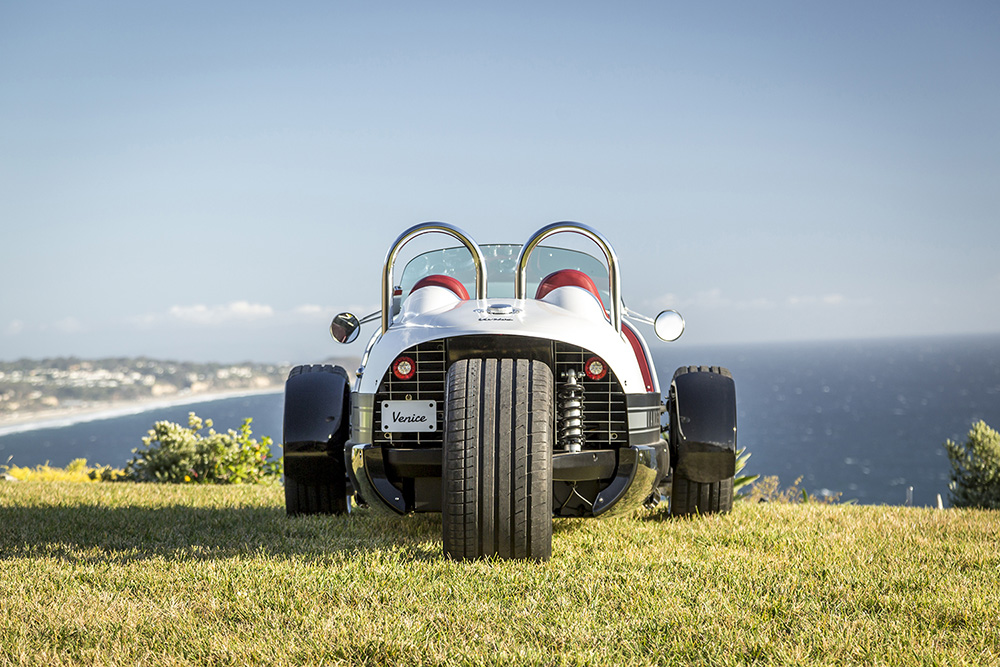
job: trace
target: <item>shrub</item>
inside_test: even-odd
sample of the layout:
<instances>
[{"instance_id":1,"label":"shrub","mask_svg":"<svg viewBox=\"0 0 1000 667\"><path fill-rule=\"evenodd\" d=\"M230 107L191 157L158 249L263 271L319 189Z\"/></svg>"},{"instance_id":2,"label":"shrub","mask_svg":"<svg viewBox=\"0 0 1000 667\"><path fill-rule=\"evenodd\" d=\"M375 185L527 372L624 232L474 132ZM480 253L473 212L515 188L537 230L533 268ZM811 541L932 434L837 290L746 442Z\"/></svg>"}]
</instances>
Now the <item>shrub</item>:
<instances>
[{"instance_id":1,"label":"shrub","mask_svg":"<svg viewBox=\"0 0 1000 667\"><path fill-rule=\"evenodd\" d=\"M250 418L245 419L239 431L230 430L226 433L219 433L212 429L213 422L209 419L203 420L190 412L187 427L168 421L158 421L142 440L146 447L133 450L134 456L125 469L128 479L145 482L238 484L280 480L283 466L280 459L271 459L271 437L264 436L259 442L251 437ZM208 429L207 436L201 433L202 429Z\"/></svg>"},{"instance_id":2,"label":"shrub","mask_svg":"<svg viewBox=\"0 0 1000 667\"><path fill-rule=\"evenodd\" d=\"M745 446L736 451L737 456L733 489L734 493L738 493L745 487L756 481L761 476L757 475L740 475L752 453L746 452Z\"/></svg>"},{"instance_id":3,"label":"shrub","mask_svg":"<svg viewBox=\"0 0 1000 667\"><path fill-rule=\"evenodd\" d=\"M973 424L965 442L960 444L947 439L945 446L951 465L950 501L954 507L970 507L992 509L1000 509L1000 434L982 421Z\"/></svg>"},{"instance_id":4,"label":"shrub","mask_svg":"<svg viewBox=\"0 0 1000 667\"><path fill-rule=\"evenodd\" d=\"M124 474L122 470L104 466L88 467L86 459L80 458L72 461L64 468L51 467L48 463L38 465L33 468L5 465L0 467L4 473L20 481L46 481L71 482L112 481L120 477Z\"/></svg>"},{"instance_id":5,"label":"shrub","mask_svg":"<svg viewBox=\"0 0 1000 667\"><path fill-rule=\"evenodd\" d=\"M93 468L88 469L88 476L93 481L107 481L111 482L118 481L124 481L128 478L124 470L115 468L108 465L98 465Z\"/></svg>"},{"instance_id":6,"label":"shrub","mask_svg":"<svg viewBox=\"0 0 1000 667\"><path fill-rule=\"evenodd\" d=\"M802 480L801 476L790 486L782 490L780 486L780 480L778 476L768 476L761 479L739 498L748 502L768 502L792 504L807 503L831 504L840 502L842 493L838 492L826 495L822 494L816 494L810 495L806 490L798 487Z\"/></svg>"}]
</instances>

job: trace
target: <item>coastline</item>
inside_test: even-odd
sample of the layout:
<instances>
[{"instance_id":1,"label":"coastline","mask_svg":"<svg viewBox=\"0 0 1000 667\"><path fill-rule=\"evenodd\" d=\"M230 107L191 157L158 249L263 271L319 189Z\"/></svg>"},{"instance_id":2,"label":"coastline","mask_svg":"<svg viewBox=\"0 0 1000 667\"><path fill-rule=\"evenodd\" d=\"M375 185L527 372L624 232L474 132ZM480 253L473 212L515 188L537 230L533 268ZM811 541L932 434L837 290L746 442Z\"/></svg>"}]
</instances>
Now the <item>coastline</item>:
<instances>
[{"instance_id":1,"label":"coastline","mask_svg":"<svg viewBox=\"0 0 1000 667\"><path fill-rule=\"evenodd\" d=\"M208 402L239 397L282 393L283 386L271 387L259 389L238 389L200 393L194 393L168 398L151 398L122 402L118 401L96 402L69 408L55 408L50 410L26 412L0 416L0 437L11 434L41 429L62 427L84 422L101 420L136 414L164 408Z\"/></svg>"}]
</instances>

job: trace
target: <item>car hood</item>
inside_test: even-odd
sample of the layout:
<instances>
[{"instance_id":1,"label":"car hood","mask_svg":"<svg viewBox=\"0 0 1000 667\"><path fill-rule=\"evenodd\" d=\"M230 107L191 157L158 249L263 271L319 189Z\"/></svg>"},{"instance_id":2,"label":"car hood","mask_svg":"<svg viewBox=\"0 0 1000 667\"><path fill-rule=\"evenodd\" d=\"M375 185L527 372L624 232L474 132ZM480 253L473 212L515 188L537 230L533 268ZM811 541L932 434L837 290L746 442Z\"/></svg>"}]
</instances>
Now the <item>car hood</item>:
<instances>
[{"instance_id":1,"label":"car hood","mask_svg":"<svg viewBox=\"0 0 1000 667\"><path fill-rule=\"evenodd\" d=\"M553 340L580 346L602 357L615 373L626 393L646 393L641 371L632 347L623 334L617 333L606 318L577 312L539 300L492 299L454 301L420 312L404 309L393 321L388 330L380 335L376 332L364 362L364 371L356 389L365 393L374 393L386 370L402 351L420 343L466 335L518 336Z\"/></svg>"}]
</instances>

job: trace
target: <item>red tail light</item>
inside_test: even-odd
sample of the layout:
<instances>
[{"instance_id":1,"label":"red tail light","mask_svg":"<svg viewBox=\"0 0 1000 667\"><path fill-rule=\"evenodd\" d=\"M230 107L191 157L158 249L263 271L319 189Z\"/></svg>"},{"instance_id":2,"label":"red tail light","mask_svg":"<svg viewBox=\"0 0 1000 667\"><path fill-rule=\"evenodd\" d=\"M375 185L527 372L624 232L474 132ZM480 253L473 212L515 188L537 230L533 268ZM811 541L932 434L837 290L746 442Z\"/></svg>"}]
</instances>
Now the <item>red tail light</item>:
<instances>
[{"instance_id":1,"label":"red tail light","mask_svg":"<svg viewBox=\"0 0 1000 667\"><path fill-rule=\"evenodd\" d=\"M406 380L410 379L415 375L416 365L412 358L406 356L402 356L397 358L392 367L395 377L401 380Z\"/></svg>"},{"instance_id":2,"label":"red tail light","mask_svg":"<svg viewBox=\"0 0 1000 667\"><path fill-rule=\"evenodd\" d=\"M599 380L604 378L607 373L607 367L604 361L597 357L592 357L586 361L584 370L588 378L592 380Z\"/></svg>"}]
</instances>

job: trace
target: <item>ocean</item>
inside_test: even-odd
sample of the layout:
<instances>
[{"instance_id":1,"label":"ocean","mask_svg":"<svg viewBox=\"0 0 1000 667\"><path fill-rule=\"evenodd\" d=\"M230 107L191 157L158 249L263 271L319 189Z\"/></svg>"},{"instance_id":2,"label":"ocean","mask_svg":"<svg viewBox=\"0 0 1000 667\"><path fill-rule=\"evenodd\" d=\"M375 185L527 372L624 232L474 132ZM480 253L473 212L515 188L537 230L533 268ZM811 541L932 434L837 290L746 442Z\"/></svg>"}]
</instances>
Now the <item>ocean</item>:
<instances>
[{"instance_id":1,"label":"ocean","mask_svg":"<svg viewBox=\"0 0 1000 667\"><path fill-rule=\"evenodd\" d=\"M732 370L737 388L739 445L751 453L745 474L777 475L785 487L802 478L799 486L815 494L841 494L841 498L864 504L904 504L910 486L914 505L935 505L938 493L947 501L950 466L943 445L946 439L963 440L974 422L980 420L1000 429L1000 336L702 347L656 345L653 357L665 392L675 367L682 365L720 365ZM253 434L281 441L282 393L228 398L49 428L13 432L0 436L0 461L27 467L47 462L62 467L75 458L86 458L89 462L123 467L155 420L166 420L186 424L189 411L214 420L216 430L237 429L245 417L252 417Z\"/></svg>"}]
</instances>

